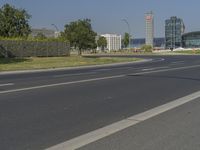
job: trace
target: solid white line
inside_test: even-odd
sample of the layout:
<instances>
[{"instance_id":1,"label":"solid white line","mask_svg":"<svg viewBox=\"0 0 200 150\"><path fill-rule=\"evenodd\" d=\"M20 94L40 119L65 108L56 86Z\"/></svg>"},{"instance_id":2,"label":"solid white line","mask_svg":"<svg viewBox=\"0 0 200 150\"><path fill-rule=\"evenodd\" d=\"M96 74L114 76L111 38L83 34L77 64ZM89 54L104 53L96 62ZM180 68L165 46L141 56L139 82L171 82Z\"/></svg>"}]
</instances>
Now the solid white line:
<instances>
[{"instance_id":1,"label":"solid white line","mask_svg":"<svg viewBox=\"0 0 200 150\"><path fill-rule=\"evenodd\" d=\"M11 86L15 84L13 83L7 83L5 84L0 84L0 87L7 86Z\"/></svg>"},{"instance_id":2,"label":"solid white line","mask_svg":"<svg viewBox=\"0 0 200 150\"><path fill-rule=\"evenodd\" d=\"M176 68L172 68L160 70L156 70L144 72L135 73L131 74L123 74L114 76L103 77L90 79L75 81L60 83L45 85L30 87L26 88L16 89L4 91L0 91L0 94L10 93L24 91L32 90L37 89L45 88L50 87L54 87L58 86L74 84L81 83L96 81L111 79L118 78L126 77L128 75L130 76L147 74L162 72L178 70L188 69L200 67L200 65L196 65L192 66L188 66Z\"/></svg>"},{"instance_id":3,"label":"solid white line","mask_svg":"<svg viewBox=\"0 0 200 150\"><path fill-rule=\"evenodd\" d=\"M54 87L58 86L67 85L81 83L96 81L109 79L118 78L124 77L126 75L118 75L114 76L105 77L90 79L75 81L60 83L45 85L30 87L26 88L16 89L4 91L0 91L0 94L11 93L15 92L26 91L36 89L38 89L50 87Z\"/></svg>"},{"instance_id":4,"label":"solid white line","mask_svg":"<svg viewBox=\"0 0 200 150\"><path fill-rule=\"evenodd\" d=\"M103 138L120 131L125 129L131 126L133 126L139 123L156 116L170 110L189 102L194 100L200 97L200 91L196 92L187 96L177 99L173 101L160 106L154 108L147 111L133 116L120 121L104 127L88 133L72 139L62 143L46 149L47 150L74 150L82 147L86 145L96 141Z\"/></svg>"}]
</instances>

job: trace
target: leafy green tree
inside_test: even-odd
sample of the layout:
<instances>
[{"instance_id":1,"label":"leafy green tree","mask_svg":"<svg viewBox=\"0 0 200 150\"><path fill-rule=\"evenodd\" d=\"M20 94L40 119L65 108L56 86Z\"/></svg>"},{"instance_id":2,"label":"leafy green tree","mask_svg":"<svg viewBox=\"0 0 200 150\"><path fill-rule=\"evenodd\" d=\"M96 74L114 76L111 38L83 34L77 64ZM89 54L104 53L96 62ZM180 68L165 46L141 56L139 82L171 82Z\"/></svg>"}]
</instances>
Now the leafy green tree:
<instances>
[{"instance_id":1,"label":"leafy green tree","mask_svg":"<svg viewBox=\"0 0 200 150\"><path fill-rule=\"evenodd\" d=\"M5 37L27 37L31 31L29 26L28 21L29 20L31 16L25 11L27 10L21 9L16 9L15 7L8 4L4 4L0 9L0 36Z\"/></svg>"},{"instance_id":2,"label":"leafy green tree","mask_svg":"<svg viewBox=\"0 0 200 150\"><path fill-rule=\"evenodd\" d=\"M129 33L125 33L123 38L122 42L125 48L127 48L129 44L129 37L130 37Z\"/></svg>"},{"instance_id":3,"label":"leafy green tree","mask_svg":"<svg viewBox=\"0 0 200 150\"><path fill-rule=\"evenodd\" d=\"M107 41L105 37L102 36L101 35L97 41L97 46L102 48L100 49L103 50L104 50L107 45Z\"/></svg>"},{"instance_id":4,"label":"leafy green tree","mask_svg":"<svg viewBox=\"0 0 200 150\"><path fill-rule=\"evenodd\" d=\"M146 52L152 52L153 48L151 45L144 45L140 48Z\"/></svg>"},{"instance_id":5,"label":"leafy green tree","mask_svg":"<svg viewBox=\"0 0 200 150\"><path fill-rule=\"evenodd\" d=\"M95 38L97 34L93 31L91 24L91 20L90 19L86 19L80 20L72 22L69 24L65 25L65 29L63 33L62 34L70 43L70 45L76 48L78 48L79 52L79 55L81 55L83 50L90 49L94 49L92 48L96 47Z\"/></svg>"}]
</instances>

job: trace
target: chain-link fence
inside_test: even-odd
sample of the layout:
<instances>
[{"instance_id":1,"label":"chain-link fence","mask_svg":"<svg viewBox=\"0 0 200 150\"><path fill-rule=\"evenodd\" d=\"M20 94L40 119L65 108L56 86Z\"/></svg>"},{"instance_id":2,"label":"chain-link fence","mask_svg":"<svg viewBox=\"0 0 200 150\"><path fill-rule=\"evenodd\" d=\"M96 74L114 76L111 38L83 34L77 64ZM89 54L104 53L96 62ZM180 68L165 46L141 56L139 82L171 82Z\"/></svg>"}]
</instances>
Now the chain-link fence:
<instances>
[{"instance_id":1,"label":"chain-link fence","mask_svg":"<svg viewBox=\"0 0 200 150\"><path fill-rule=\"evenodd\" d=\"M7 57L45 57L62 56L66 56L70 55L70 47L69 43L65 42L51 41L23 41L17 40L19 41L4 40L0 40L0 56Z\"/></svg>"}]
</instances>

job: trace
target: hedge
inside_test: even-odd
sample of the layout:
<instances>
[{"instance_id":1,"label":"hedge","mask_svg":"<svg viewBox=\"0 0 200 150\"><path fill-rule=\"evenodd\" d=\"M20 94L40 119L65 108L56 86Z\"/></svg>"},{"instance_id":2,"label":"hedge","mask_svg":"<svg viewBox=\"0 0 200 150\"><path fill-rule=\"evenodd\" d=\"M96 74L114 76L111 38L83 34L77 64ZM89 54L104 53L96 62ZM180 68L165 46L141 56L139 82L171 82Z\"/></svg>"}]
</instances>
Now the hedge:
<instances>
[{"instance_id":1,"label":"hedge","mask_svg":"<svg viewBox=\"0 0 200 150\"><path fill-rule=\"evenodd\" d=\"M66 56L70 55L70 47L68 43L67 42L55 41L36 41L18 40L0 40L0 58L1 56L8 57L45 57L62 56Z\"/></svg>"}]
</instances>

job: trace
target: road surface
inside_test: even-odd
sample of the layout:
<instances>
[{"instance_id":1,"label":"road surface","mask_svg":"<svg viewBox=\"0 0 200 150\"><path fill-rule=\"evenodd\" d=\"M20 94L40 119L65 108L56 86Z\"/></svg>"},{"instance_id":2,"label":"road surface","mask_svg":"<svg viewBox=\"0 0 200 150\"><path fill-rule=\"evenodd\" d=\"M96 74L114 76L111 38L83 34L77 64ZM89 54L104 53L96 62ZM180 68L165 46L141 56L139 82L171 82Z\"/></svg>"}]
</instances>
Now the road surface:
<instances>
[{"instance_id":1,"label":"road surface","mask_svg":"<svg viewBox=\"0 0 200 150\"><path fill-rule=\"evenodd\" d=\"M200 91L200 56L140 56L152 61L146 62L103 67L94 67L78 69L42 72L22 73L0 75L0 149L5 150L34 150L47 149L59 144L109 125L120 121L124 119L144 112L196 92ZM154 122L147 120L136 125L140 129L145 133L145 129L139 126L145 126ZM175 117L171 111L165 117L173 120L170 116ZM155 122L164 117L156 116L157 118L153 118ZM198 108L199 103L191 103ZM139 138L145 138L145 134L141 134ZM164 132L159 126L158 128L159 132ZM185 106L189 110L193 108L190 106ZM90 145L84 149L93 147L95 145ZM178 123L174 128L179 128Z\"/></svg>"}]
</instances>

